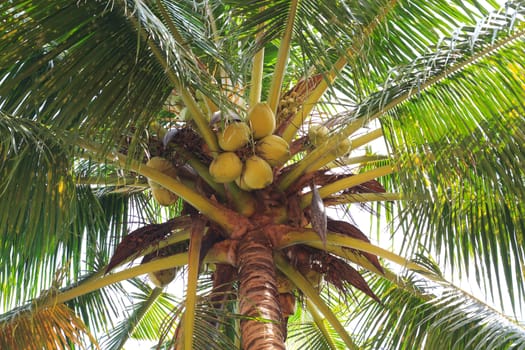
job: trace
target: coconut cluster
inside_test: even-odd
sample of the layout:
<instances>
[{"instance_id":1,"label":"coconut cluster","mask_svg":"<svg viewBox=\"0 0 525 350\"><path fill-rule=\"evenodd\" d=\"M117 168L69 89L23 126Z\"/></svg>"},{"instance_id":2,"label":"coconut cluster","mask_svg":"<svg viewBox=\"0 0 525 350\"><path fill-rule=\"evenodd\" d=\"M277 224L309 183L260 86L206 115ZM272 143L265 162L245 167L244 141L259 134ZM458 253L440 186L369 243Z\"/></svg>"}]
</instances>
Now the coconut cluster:
<instances>
[{"instance_id":1,"label":"coconut cluster","mask_svg":"<svg viewBox=\"0 0 525 350\"><path fill-rule=\"evenodd\" d=\"M329 136L329 129L325 126L321 124L313 125L309 127L308 134L308 139L312 145L316 147L319 146L327 140ZM349 152L351 148L351 142L347 139L343 139L332 152L335 157L339 157L343 156Z\"/></svg>"},{"instance_id":2,"label":"coconut cluster","mask_svg":"<svg viewBox=\"0 0 525 350\"><path fill-rule=\"evenodd\" d=\"M215 181L219 183L228 183L234 181L242 189L248 191L265 188L273 182L273 167L284 163L288 158L290 153L288 143L279 136L273 134L276 124L275 115L267 103L257 103L248 110L246 121L235 121L228 124L221 130L217 134L218 143L222 151L210 164L209 171ZM254 141L254 151L247 157L241 150Z\"/></svg>"}]
</instances>

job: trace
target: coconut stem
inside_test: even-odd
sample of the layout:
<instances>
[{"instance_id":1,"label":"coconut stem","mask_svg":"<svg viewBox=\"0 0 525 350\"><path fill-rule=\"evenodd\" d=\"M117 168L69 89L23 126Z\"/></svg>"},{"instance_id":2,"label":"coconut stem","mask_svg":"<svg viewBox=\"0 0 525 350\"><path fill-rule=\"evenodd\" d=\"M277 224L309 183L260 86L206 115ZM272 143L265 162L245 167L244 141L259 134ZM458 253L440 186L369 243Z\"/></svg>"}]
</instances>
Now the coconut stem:
<instances>
[{"instance_id":1,"label":"coconut stem","mask_svg":"<svg viewBox=\"0 0 525 350\"><path fill-rule=\"evenodd\" d=\"M191 153L181 147L177 147L176 152L182 156L187 162L199 175L218 195L224 198L225 194L224 188L222 185L215 182L212 177L209 173L208 167L201 162Z\"/></svg>"}]
</instances>

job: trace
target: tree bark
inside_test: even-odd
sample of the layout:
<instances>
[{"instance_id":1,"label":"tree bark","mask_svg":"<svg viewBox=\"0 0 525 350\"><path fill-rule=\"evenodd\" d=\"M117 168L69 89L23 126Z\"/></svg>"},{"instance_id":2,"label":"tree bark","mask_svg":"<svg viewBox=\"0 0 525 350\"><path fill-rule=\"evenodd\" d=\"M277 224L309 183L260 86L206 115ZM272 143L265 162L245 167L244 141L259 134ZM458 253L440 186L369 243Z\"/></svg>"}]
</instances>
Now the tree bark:
<instances>
[{"instance_id":1,"label":"tree bark","mask_svg":"<svg viewBox=\"0 0 525 350\"><path fill-rule=\"evenodd\" d=\"M248 319L241 320L241 332L243 350L285 350L282 328L283 320L276 280L276 275L272 249L270 243L263 230L255 230L249 232L242 238L238 247L238 258L237 265L240 284L239 289L239 305L241 314Z\"/></svg>"}]
</instances>

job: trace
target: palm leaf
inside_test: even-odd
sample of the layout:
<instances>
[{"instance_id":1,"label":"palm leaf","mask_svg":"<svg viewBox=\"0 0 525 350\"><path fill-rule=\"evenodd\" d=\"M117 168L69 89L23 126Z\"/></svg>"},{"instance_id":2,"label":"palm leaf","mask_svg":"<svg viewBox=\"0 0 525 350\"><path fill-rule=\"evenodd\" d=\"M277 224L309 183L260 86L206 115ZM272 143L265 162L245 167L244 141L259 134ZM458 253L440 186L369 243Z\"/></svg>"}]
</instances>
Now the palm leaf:
<instances>
[{"instance_id":1,"label":"palm leaf","mask_svg":"<svg viewBox=\"0 0 525 350\"><path fill-rule=\"evenodd\" d=\"M324 324L330 338L327 338L327 334L323 333L310 314L303 304L298 304L295 313L288 319L288 331L287 344L290 349L328 349L332 350L337 349L346 349L346 345L339 338L336 332L328 324ZM325 323L323 319L321 322Z\"/></svg>"},{"instance_id":2,"label":"palm leaf","mask_svg":"<svg viewBox=\"0 0 525 350\"><path fill-rule=\"evenodd\" d=\"M410 348L431 349L438 347L453 349L495 349L520 348L523 344L525 328L514 320L500 313L471 295L448 283L438 285L430 283L413 274L402 278L395 277L390 281L379 278L372 278L370 285L382 300L382 304L371 305L366 301L354 315L353 319L356 324L356 331L365 341L367 349L386 348L412 349Z\"/></svg>"},{"instance_id":3,"label":"palm leaf","mask_svg":"<svg viewBox=\"0 0 525 350\"><path fill-rule=\"evenodd\" d=\"M151 289L144 283L137 280L130 282L139 290L131 295L135 303L130 306L130 312L127 318L113 328L100 343L106 349L110 350L122 349L125 343L131 338L146 339L153 340L158 337L160 325L168 313L170 309L174 307L169 301L169 298L162 292L162 288Z\"/></svg>"},{"instance_id":4,"label":"palm leaf","mask_svg":"<svg viewBox=\"0 0 525 350\"><path fill-rule=\"evenodd\" d=\"M154 112L158 111L170 90L162 69L152 58L145 45L137 47L138 39L134 28L126 19L121 11L113 11L103 2L78 3L70 1L41 1L37 7L27 3L15 5L10 2L3 3L0 12L2 19L1 31L5 37L22 36L25 41L2 40L0 49L5 52L0 61L2 81L0 95L4 111L9 112L66 130L77 130L86 135L96 135L107 142L121 139L125 129L142 130Z\"/></svg>"},{"instance_id":5,"label":"palm leaf","mask_svg":"<svg viewBox=\"0 0 525 350\"><path fill-rule=\"evenodd\" d=\"M0 112L0 131L2 139L1 147L3 160L0 166L0 209L1 213L0 254L6 258L2 263L2 284L4 288L4 302L12 301L13 293L17 295L16 299L25 299L38 293L38 288L46 288L50 281L38 271L64 262L52 254L67 237L65 229L75 214L76 208L74 204L75 191L69 171L70 165L70 154L68 149L63 147L57 140L55 134L40 124L27 120L19 120ZM15 291L9 287L8 280L15 277L24 287ZM32 198L27 201L21 201L22 198Z\"/></svg>"},{"instance_id":6,"label":"palm leaf","mask_svg":"<svg viewBox=\"0 0 525 350\"><path fill-rule=\"evenodd\" d=\"M81 348L85 349L85 335L97 349L96 341L89 333L86 327L80 319L76 317L73 311L63 304L59 304L52 306L34 310L30 312L23 312L19 314L8 323L0 324L0 346L4 349L43 349L48 350L62 348L71 348L77 345Z\"/></svg>"},{"instance_id":7,"label":"palm leaf","mask_svg":"<svg viewBox=\"0 0 525 350\"><path fill-rule=\"evenodd\" d=\"M523 223L521 219L523 211L523 154L523 108L522 103L524 78L514 71L525 63L519 53L523 48L523 41L516 42L500 50L496 56L486 58L474 66L469 67L452 79L444 81L417 100L396 109L384 124L389 134L389 138L397 152L405 154L406 171L401 170L402 191L411 194L416 198L424 196L433 200L409 207L401 222L407 230L417 233L406 240L407 247L415 247L421 243L435 248L438 253L443 252L450 264L468 272L470 257L479 262L474 266L501 266L501 269L481 271L475 267L474 272L505 280L509 287L509 292L517 291L518 295L511 295L512 304L523 299L522 267L515 263L523 259ZM486 90L481 83L485 78L487 82L499 79L503 85ZM492 290L492 278L488 277L487 288ZM409 217L419 217L417 223ZM471 98L475 93L479 98Z\"/></svg>"}]
</instances>

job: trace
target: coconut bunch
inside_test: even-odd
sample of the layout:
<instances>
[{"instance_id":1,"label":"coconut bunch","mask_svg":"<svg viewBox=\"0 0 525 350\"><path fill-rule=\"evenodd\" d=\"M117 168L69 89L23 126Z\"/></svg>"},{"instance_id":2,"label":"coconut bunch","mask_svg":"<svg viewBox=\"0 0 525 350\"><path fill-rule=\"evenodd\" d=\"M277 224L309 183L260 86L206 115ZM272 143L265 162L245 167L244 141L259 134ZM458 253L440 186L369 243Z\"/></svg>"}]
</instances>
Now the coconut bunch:
<instances>
[{"instance_id":1,"label":"coconut bunch","mask_svg":"<svg viewBox=\"0 0 525 350\"><path fill-rule=\"evenodd\" d=\"M276 123L275 115L267 103L257 103L248 110L246 121L237 120L227 124L217 132L217 138L221 153L215 157L209 166L209 173L217 183L228 183L234 181L242 190L249 191L262 189L273 183L273 167L281 165L288 159L290 152L288 143L279 136L274 134Z\"/></svg>"}]
</instances>

